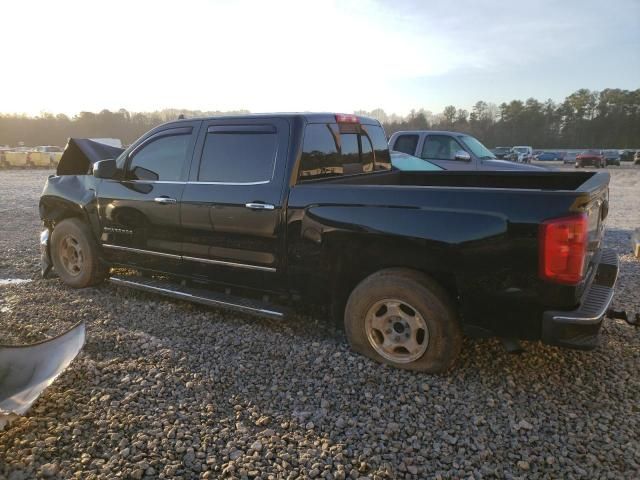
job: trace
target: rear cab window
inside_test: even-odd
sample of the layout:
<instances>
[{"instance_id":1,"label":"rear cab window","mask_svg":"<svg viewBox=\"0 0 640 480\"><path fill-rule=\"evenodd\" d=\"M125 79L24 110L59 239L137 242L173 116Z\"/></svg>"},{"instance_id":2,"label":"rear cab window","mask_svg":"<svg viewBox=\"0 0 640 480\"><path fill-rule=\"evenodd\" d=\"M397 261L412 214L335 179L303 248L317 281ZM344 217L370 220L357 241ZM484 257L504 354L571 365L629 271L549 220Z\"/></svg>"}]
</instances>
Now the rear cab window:
<instances>
[{"instance_id":1,"label":"rear cab window","mask_svg":"<svg viewBox=\"0 0 640 480\"><path fill-rule=\"evenodd\" d=\"M390 170L391 164L385 135L382 126L356 123L311 123L306 126L304 134L303 148L298 177L299 181L304 181L339 176L350 175Z\"/></svg>"}]
</instances>

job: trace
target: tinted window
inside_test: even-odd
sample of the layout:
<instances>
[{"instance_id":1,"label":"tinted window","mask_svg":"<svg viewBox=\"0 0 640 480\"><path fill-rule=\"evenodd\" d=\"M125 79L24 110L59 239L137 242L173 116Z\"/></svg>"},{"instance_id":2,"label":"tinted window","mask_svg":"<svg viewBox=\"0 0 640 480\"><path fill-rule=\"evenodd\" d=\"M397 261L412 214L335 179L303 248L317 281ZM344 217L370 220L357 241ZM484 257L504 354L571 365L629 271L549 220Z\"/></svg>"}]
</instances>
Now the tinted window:
<instances>
[{"instance_id":1,"label":"tinted window","mask_svg":"<svg viewBox=\"0 0 640 480\"><path fill-rule=\"evenodd\" d=\"M185 161L191 135L174 135L172 136L162 137L152 141L140 149L133 157L130 164L128 178L136 180L148 180L173 181L180 180L183 166Z\"/></svg>"},{"instance_id":2,"label":"tinted window","mask_svg":"<svg viewBox=\"0 0 640 480\"><path fill-rule=\"evenodd\" d=\"M341 145L341 149L343 170L343 174L355 174L373 171L373 158L371 146L366 136L356 133L340 133ZM364 153L368 149L368 155Z\"/></svg>"},{"instance_id":3,"label":"tinted window","mask_svg":"<svg viewBox=\"0 0 640 480\"><path fill-rule=\"evenodd\" d=\"M374 171L374 150L371 141L358 125L349 125L343 128L344 132L340 133L337 125L323 124L310 124L306 126L303 147L303 151L299 175L301 179L311 179L329 176L355 174ZM386 158L382 155L382 168L386 168L384 161L388 161L388 151L385 143Z\"/></svg>"},{"instance_id":4,"label":"tinted window","mask_svg":"<svg viewBox=\"0 0 640 480\"><path fill-rule=\"evenodd\" d=\"M375 170L391 170L391 159L386 136L382 127L378 125L363 125L363 128L367 135L361 136L364 140L368 135L368 138L372 144L375 156ZM363 155L366 153L363 145Z\"/></svg>"},{"instance_id":5,"label":"tinted window","mask_svg":"<svg viewBox=\"0 0 640 480\"><path fill-rule=\"evenodd\" d=\"M421 156L423 158L443 160L454 160L456 151L463 150L461 145L452 137L445 135L429 135L426 139L423 148Z\"/></svg>"},{"instance_id":6,"label":"tinted window","mask_svg":"<svg viewBox=\"0 0 640 480\"><path fill-rule=\"evenodd\" d=\"M305 179L342 174L343 170L337 142L338 135L337 131L333 130L331 125L325 124L308 124L305 129L303 148L300 169L300 178Z\"/></svg>"},{"instance_id":7,"label":"tinted window","mask_svg":"<svg viewBox=\"0 0 640 480\"><path fill-rule=\"evenodd\" d=\"M364 165L370 165L373 167L374 162L374 158L372 145L367 135L360 135L361 145L361 151L362 161Z\"/></svg>"},{"instance_id":8,"label":"tinted window","mask_svg":"<svg viewBox=\"0 0 640 480\"><path fill-rule=\"evenodd\" d=\"M396 140L394 145L393 150L398 151L412 155L414 155L416 151L418 140L418 135L400 135Z\"/></svg>"},{"instance_id":9,"label":"tinted window","mask_svg":"<svg viewBox=\"0 0 640 480\"><path fill-rule=\"evenodd\" d=\"M227 133L221 132L212 132L207 134L198 177L198 181L205 181L231 183L243 183L264 182L272 180L277 148L277 134L273 132L258 132L244 131Z\"/></svg>"}]
</instances>

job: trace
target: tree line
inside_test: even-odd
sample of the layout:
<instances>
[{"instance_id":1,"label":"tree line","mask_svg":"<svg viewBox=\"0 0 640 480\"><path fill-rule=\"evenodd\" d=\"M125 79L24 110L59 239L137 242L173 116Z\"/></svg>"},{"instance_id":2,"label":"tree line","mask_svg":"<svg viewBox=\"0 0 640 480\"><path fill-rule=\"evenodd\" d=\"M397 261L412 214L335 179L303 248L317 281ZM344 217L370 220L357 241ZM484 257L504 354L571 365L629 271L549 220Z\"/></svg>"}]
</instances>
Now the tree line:
<instances>
[{"instance_id":1,"label":"tree line","mask_svg":"<svg viewBox=\"0 0 640 480\"><path fill-rule=\"evenodd\" d=\"M382 122L388 135L401 130L424 129L461 131L475 136L488 146L531 145L538 148L640 148L640 90L606 89L599 91L580 89L565 98L564 102L556 103L550 99L542 102L531 97L525 101L515 100L498 105L483 101L476 102L470 111L450 105L437 115L423 109L413 111L407 116L388 115L381 109L370 111L357 111L358 114L373 116Z\"/></svg>"},{"instance_id":2,"label":"tree line","mask_svg":"<svg viewBox=\"0 0 640 480\"><path fill-rule=\"evenodd\" d=\"M124 109L113 112L105 109L98 113L88 112L82 112L72 117L62 114L55 115L47 113L34 117L24 115L8 114L0 114L0 145L17 146L21 141L27 146L50 145L64 146L68 138L72 137L81 138L117 138L122 140L123 144L129 144L154 127L168 121L177 119L182 115L188 118L207 116L239 114L250 113L246 110L224 112L218 111L203 111L167 109L161 111L142 113L131 113Z\"/></svg>"},{"instance_id":3,"label":"tree line","mask_svg":"<svg viewBox=\"0 0 640 480\"><path fill-rule=\"evenodd\" d=\"M453 130L472 134L488 146L532 145L537 148L640 148L640 90L606 89L599 91L581 89L568 96L560 104L549 99L543 102L532 98L495 104L483 101L477 101L470 111L449 105L440 113L435 114L425 109L413 110L406 116L388 114L382 109L354 112L376 118L382 122L388 135L401 130L422 129ZM170 109L145 113L133 113L121 109L115 112L104 110L98 113L82 112L75 116L44 114L34 117L12 114L0 114L0 145L16 146L21 141L27 146L46 145L64 145L69 137L91 138L102 137L120 138L127 145L153 127L183 115L189 117L250 113L245 110L228 112L212 111L197 111Z\"/></svg>"}]
</instances>

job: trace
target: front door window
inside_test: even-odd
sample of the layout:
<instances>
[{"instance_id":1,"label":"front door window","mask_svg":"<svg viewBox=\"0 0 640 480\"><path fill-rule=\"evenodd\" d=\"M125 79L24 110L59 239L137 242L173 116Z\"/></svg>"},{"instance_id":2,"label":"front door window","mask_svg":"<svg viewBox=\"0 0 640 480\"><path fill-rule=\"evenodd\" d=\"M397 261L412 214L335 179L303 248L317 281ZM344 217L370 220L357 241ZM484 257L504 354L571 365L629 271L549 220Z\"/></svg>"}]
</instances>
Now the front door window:
<instances>
[{"instance_id":1,"label":"front door window","mask_svg":"<svg viewBox=\"0 0 640 480\"><path fill-rule=\"evenodd\" d=\"M455 155L459 150L464 150L460 143L452 137L444 135L429 135L425 140L421 154L421 158L433 160L455 160Z\"/></svg>"},{"instance_id":2,"label":"front door window","mask_svg":"<svg viewBox=\"0 0 640 480\"><path fill-rule=\"evenodd\" d=\"M162 181L176 181L181 179L183 166L184 165L191 137L190 135L173 135L171 136L164 136L152 141L144 146L134 154L130 161L127 178L129 180Z\"/></svg>"}]
</instances>

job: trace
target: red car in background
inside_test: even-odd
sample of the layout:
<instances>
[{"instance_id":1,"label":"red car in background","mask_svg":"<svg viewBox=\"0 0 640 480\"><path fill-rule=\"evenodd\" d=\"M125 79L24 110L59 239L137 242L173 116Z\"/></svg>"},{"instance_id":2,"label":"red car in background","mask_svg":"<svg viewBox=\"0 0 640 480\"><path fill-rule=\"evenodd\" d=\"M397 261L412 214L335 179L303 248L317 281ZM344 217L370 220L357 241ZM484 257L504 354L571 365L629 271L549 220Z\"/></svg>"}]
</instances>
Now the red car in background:
<instances>
[{"instance_id":1,"label":"red car in background","mask_svg":"<svg viewBox=\"0 0 640 480\"><path fill-rule=\"evenodd\" d=\"M602 168L606 166L606 161L602 151L596 150L587 150L577 155L575 164L575 168L579 168L588 166L592 166L596 168Z\"/></svg>"}]
</instances>

